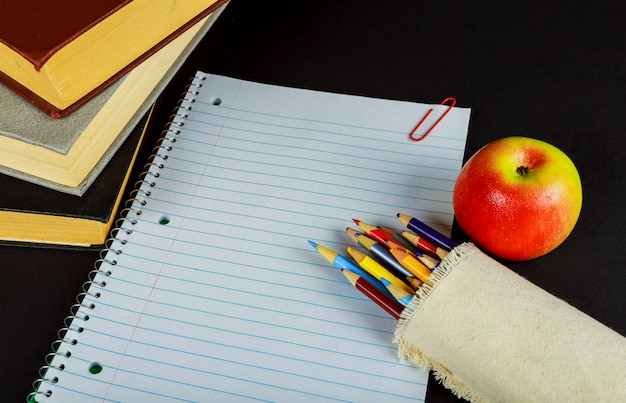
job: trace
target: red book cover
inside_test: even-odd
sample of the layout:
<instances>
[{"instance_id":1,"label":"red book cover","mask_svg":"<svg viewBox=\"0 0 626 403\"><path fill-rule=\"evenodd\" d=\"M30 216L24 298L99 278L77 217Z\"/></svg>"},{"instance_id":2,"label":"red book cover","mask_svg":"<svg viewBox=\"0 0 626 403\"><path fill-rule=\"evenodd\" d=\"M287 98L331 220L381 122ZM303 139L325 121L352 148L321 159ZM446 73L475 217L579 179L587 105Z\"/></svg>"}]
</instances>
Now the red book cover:
<instances>
[{"instance_id":1,"label":"red book cover","mask_svg":"<svg viewBox=\"0 0 626 403\"><path fill-rule=\"evenodd\" d=\"M75 0L1 0L0 5L0 42L25 58L39 71L54 54L83 33L135 0L95 0L91 1ZM0 82L52 117L61 118L67 115L122 76L138 64L227 1L218 0L163 39L136 59L132 61L123 69L114 74L103 83L76 102L61 110L36 94L33 89L28 88L0 70Z\"/></svg>"},{"instance_id":2,"label":"red book cover","mask_svg":"<svg viewBox=\"0 0 626 403\"><path fill-rule=\"evenodd\" d=\"M38 71L52 55L72 40L133 0L96 0L92 1L62 0L37 0L33 1L13 0L3 0L0 4L0 41L31 62Z\"/></svg>"}]
</instances>

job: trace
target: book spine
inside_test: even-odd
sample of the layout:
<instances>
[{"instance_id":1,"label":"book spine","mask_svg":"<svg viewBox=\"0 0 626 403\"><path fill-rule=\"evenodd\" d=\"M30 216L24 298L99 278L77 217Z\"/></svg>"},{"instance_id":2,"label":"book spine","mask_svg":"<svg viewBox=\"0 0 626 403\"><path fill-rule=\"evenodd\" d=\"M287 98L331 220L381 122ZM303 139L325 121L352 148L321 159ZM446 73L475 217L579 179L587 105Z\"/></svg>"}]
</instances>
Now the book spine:
<instances>
[{"instance_id":1,"label":"book spine","mask_svg":"<svg viewBox=\"0 0 626 403\"><path fill-rule=\"evenodd\" d=\"M33 391L26 397L29 403L56 401L53 397L55 385L62 382L63 372L72 354L72 347L80 343L80 334L88 328L89 312L96 308L97 303L85 301L96 301L106 289L108 277L112 275L111 267L117 265L116 256L123 254L123 246L131 242L133 227L137 222L137 217L142 214L142 206L146 205L151 193L167 160L168 154L172 149L189 112L206 76L200 74L195 76L185 88L165 128L162 132L137 181L134 188L125 204L125 208L121 210L113 228L99 253L99 258L93 263L93 269L87 274L87 280L82 286L82 292L78 293L76 299L77 303L71 306L69 315L65 317L62 327L57 332L57 338L52 344L52 351L44 357L45 364L39 369L39 376L33 383Z\"/></svg>"}]
</instances>

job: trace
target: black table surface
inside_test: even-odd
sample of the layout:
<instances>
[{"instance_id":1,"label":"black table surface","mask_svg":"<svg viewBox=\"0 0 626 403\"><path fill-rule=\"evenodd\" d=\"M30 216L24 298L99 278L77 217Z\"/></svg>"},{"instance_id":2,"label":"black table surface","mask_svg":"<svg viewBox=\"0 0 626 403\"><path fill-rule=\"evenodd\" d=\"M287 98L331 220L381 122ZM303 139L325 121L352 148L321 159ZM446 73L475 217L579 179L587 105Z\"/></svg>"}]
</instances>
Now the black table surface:
<instances>
[{"instance_id":1,"label":"black table surface","mask_svg":"<svg viewBox=\"0 0 626 403\"><path fill-rule=\"evenodd\" d=\"M466 158L492 139L512 135L535 137L552 143L567 153L577 165L583 182L584 202L580 218L571 236L552 253L531 261L506 264L514 271L626 336L626 253L621 239L626 225L626 191L624 173L626 151L626 6L621 2L529 2L515 3L496 1L253 1L233 0L166 91L160 119L164 125L186 81L196 69L265 83L384 98L436 103L450 96L457 98L457 105L472 108ZM4 339L0 365L3 401L24 401L44 359L97 256L97 251L2 245L0 249L0 294ZM458 401L455 397L431 379L426 400L432 402ZM461 240L465 236L455 226L454 236Z\"/></svg>"}]
</instances>

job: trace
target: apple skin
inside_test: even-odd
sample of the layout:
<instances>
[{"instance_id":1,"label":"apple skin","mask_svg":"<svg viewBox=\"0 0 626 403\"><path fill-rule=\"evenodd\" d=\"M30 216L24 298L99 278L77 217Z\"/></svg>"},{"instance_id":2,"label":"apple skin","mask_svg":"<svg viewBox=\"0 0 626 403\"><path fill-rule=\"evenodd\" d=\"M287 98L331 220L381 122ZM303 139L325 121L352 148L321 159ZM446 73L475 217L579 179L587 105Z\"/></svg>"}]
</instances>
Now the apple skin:
<instances>
[{"instance_id":1,"label":"apple skin","mask_svg":"<svg viewBox=\"0 0 626 403\"><path fill-rule=\"evenodd\" d=\"M577 222L582 206L582 187L578 170L568 156L558 148L546 142L533 138L513 136L494 140L475 153L461 169L453 191L453 207L457 221L466 234L478 245L495 256L512 261L522 261L539 257L553 250L567 238Z\"/></svg>"}]
</instances>

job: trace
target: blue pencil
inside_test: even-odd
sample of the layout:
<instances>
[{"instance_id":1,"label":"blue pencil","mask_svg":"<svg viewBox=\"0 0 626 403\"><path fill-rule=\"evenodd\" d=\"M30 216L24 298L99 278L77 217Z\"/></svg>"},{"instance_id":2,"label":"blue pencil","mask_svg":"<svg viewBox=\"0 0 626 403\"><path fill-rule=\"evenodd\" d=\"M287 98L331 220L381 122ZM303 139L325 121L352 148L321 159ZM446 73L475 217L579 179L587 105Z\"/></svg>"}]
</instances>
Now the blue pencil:
<instances>
[{"instance_id":1,"label":"blue pencil","mask_svg":"<svg viewBox=\"0 0 626 403\"><path fill-rule=\"evenodd\" d=\"M388 289L383 284L370 274L360 267L343 256L328 248L309 240L309 244L330 262L336 268L350 271L358 275L370 283L380 291L389 297L394 298Z\"/></svg>"},{"instance_id":2,"label":"blue pencil","mask_svg":"<svg viewBox=\"0 0 626 403\"><path fill-rule=\"evenodd\" d=\"M447 251L449 251L458 245L453 241L449 238L435 230L429 226L415 218L404 214L398 213L397 216L404 225L410 230L423 237L433 244Z\"/></svg>"}]
</instances>

